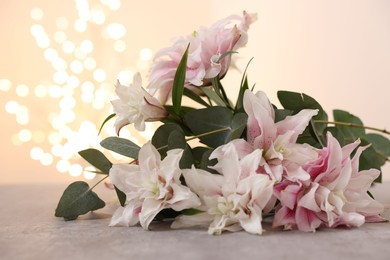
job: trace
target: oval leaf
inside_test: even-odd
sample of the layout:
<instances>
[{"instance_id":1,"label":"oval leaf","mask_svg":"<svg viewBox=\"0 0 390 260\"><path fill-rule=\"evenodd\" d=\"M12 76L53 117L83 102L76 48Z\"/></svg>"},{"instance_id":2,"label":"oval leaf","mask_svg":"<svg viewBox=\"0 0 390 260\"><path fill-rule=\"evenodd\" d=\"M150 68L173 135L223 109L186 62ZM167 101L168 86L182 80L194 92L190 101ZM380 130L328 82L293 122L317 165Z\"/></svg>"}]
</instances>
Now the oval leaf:
<instances>
[{"instance_id":1,"label":"oval leaf","mask_svg":"<svg viewBox=\"0 0 390 260\"><path fill-rule=\"evenodd\" d=\"M138 145L127 139L118 137L109 137L105 139L99 144L103 147L107 149L130 158L137 159L140 148Z\"/></svg>"},{"instance_id":2,"label":"oval leaf","mask_svg":"<svg viewBox=\"0 0 390 260\"><path fill-rule=\"evenodd\" d=\"M295 114L299 112L304 109L318 109L319 111L317 115L313 117L313 120L320 120L327 121L328 117L326 113L323 109L321 105L313 98L303 93L292 92L286 91L278 91L277 95L280 102L285 109L290 110ZM298 140L299 143L307 143L318 148L322 147L326 140L325 136L322 134L327 126L326 124L309 124Z\"/></svg>"},{"instance_id":3,"label":"oval leaf","mask_svg":"<svg viewBox=\"0 0 390 260\"><path fill-rule=\"evenodd\" d=\"M245 128L247 120L247 117L245 113L239 113L234 116L230 109L223 107L216 106L203 109L194 110L187 113L185 117L185 121L188 126L195 135L199 135L215 131L217 130L226 129L226 130L211 134L206 135L199 138L201 142L211 147L215 148L241 136Z\"/></svg>"},{"instance_id":4,"label":"oval leaf","mask_svg":"<svg viewBox=\"0 0 390 260\"><path fill-rule=\"evenodd\" d=\"M77 181L69 185L65 190L61 197L55 212L55 217L64 217L65 220L74 220L79 216L87 213L104 207L106 203L98 197L97 194L90 190L89 185L85 182L81 181Z\"/></svg>"},{"instance_id":5,"label":"oval leaf","mask_svg":"<svg viewBox=\"0 0 390 260\"><path fill-rule=\"evenodd\" d=\"M353 127L349 126L337 125L335 127L339 129L343 134L346 139L347 142L353 142L357 139L364 136L366 131L362 128ZM363 126L363 124L361 120L356 116L346 111L340 110L333 110L333 114L334 118L335 121L349 123Z\"/></svg>"},{"instance_id":6,"label":"oval leaf","mask_svg":"<svg viewBox=\"0 0 390 260\"><path fill-rule=\"evenodd\" d=\"M172 132L177 131L182 132L182 130L179 125L173 123L169 123L161 126L156 130L152 138L152 143L158 150L162 157L165 157L168 149L168 143L169 137Z\"/></svg>"},{"instance_id":7,"label":"oval leaf","mask_svg":"<svg viewBox=\"0 0 390 260\"><path fill-rule=\"evenodd\" d=\"M82 157L92 165L104 173L108 175L110 170L112 166L112 164L106 157L103 153L96 149L91 148L79 152L79 155Z\"/></svg>"}]
</instances>

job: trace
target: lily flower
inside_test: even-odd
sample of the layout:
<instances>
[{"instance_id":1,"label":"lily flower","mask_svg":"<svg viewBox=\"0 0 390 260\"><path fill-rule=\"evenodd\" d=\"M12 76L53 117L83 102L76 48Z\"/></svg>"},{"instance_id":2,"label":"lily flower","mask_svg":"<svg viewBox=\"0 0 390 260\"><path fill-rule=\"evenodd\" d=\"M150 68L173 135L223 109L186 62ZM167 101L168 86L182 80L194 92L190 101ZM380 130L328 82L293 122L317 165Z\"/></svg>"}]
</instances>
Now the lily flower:
<instances>
[{"instance_id":1,"label":"lily flower","mask_svg":"<svg viewBox=\"0 0 390 260\"><path fill-rule=\"evenodd\" d=\"M328 131L327 138L327 146L321 150L317 159L309 162L302 168L309 173L310 177L309 181L299 181L293 182L289 180L285 180L275 187L275 194L281 203L275 214L273 226L283 226L288 229L295 227L303 231L310 231L314 232L319 226L332 227L343 225L356 228L366 222L373 222L384 221L379 215L383 210L383 205L373 199L368 195L367 191L372 183L379 175L379 171L374 169L359 171L359 158L362 152L365 148L359 147L351 160L351 153L358 147L360 140L341 148L339 143Z\"/></svg>"},{"instance_id":2,"label":"lily flower","mask_svg":"<svg viewBox=\"0 0 390 260\"><path fill-rule=\"evenodd\" d=\"M110 226L133 226L139 222L144 229L147 229L152 221L161 210L170 208L177 211L200 206L199 198L187 187L182 185L179 179L181 175L182 171L179 167L179 162L182 156L183 149L175 149L168 151L167 155L161 162L160 155L155 147L149 142L140 149L138 159L138 165L128 164L115 164L111 169L109 175L114 185L120 190L126 194L126 201L124 207L119 207L113 215L111 221Z\"/></svg>"},{"instance_id":3,"label":"lily flower","mask_svg":"<svg viewBox=\"0 0 390 260\"><path fill-rule=\"evenodd\" d=\"M264 92L260 91L254 94L249 90L246 90L243 98L244 109L248 116L247 129L247 142L255 149L264 149L263 155L265 162L259 170L262 173L268 174L274 181L278 182L282 180L282 175L285 174L287 178L296 179L308 179L309 175L302 170L301 166L309 160L317 158L317 151L312 147L306 144L300 144L296 143L298 137L305 129L313 116L317 114L318 110L303 109L297 115L289 116L275 124L275 110Z\"/></svg>"},{"instance_id":4,"label":"lily flower","mask_svg":"<svg viewBox=\"0 0 390 260\"><path fill-rule=\"evenodd\" d=\"M240 159L238 154L233 144L230 143L223 146L225 150L225 157L220 159L218 163L221 170L219 174L213 174L203 170L194 168L184 171L183 173L186 183L200 198L202 206L198 208L202 213L196 215L188 216L183 215L176 218L171 227L176 228L198 225L203 226L208 226L208 234L219 235L225 230L233 232L238 231L243 229L249 233L256 234L262 234L262 213L271 198L273 191L273 183L266 174L257 174L256 170L260 162L262 151L258 149Z\"/></svg>"},{"instance_id":5,"label":"lily flower","mask_svg":"<svg viewBox=\"0 0 390 260\"><path fill-rule=\"evenodd\" d=\"M145 122L158 121L167 117L168 113L158 100L146 91L142 86L142 80L140 74L136 73L133 78L133 83L129 86L125 86L117 82L115 91L119 99L111 101L115 113L118 117L115 123L117 135L123 126L134 123L135 128L140 131L145 131Z\"/></svg>"},{"instance_id":6,"label":"lily flower","mask_svg":"<svg viewBox=\"0 0 390 260\"><path fill-rule=\"evenodd\" d=\"M250 26L258 17L254 14L249 14L244 12L242 17L238 16L230 16L216 23L209 28L202 28L185 37L175 39L172 46L161 50L155 55L154 62L151 71L148 88L153 94L159 91L159 100L163 105L167 101L172 88L175 73L179 63L189 43L190 44L187 63L185 86L190 88L195 87L207 86L211 84L211 79L219 75L220 79L227 73L231 60L229 53L235 51L246 44L248 39L247 32ZM231 24L235 25L228 27Z\"/></svg>"}]
</instances>

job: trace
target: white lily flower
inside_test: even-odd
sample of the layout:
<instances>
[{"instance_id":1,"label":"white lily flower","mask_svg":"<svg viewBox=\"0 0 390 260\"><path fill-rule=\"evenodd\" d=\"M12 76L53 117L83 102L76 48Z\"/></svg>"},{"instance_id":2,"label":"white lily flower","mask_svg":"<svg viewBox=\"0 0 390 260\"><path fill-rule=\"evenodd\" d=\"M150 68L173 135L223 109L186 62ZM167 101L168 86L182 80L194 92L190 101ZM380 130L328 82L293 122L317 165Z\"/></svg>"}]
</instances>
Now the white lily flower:
<instances>
[{"instance_id":1,"label":"white lily flower","mask_svg":"<svg viewBox=\"0 0 390 260\"><path fill-rule=\"evenodd\" d=\"M139 165L121 164L113 165L109 174L113 184L119 189L126 194L126 201L125 206L117 209L112 218L110 226L133 226L139 222L144 229L148 229L149 225L159 212L164 209L170 208L177 211L200 206L200 199L187 187L182 185L179 179L182 171L179 167L179 162L182 156L183 149L174 149L169 151L165 159L161 161L160 155L154 146L149 142L140 149L138 159Z\"/></svg>"},{"instance_id":2,"label":"white lily flower","mask_svg":"<svg viewBox=\"0 0 390 260\"><path fill-rule=\"evenodd\" d=\"M142 86L142 80L140 74L136 73L133 78L133 83L129 86L124 86L117 82L115 91L119 98L115 100L111 101L114 109L114 112L118 117L115 123L116 130L118 134L121 128L126 125L134 123L137 130L141 131L145 131L145 122L157 121L167 117L168 113L158 100L148 93Z\"/></svg>"},{"instance_id":3,"label":"white lily flower","mask_svg":"<svg viewBox=\"0 0 390 260\"><path fill-rule=\"evenodd\" d=\"M219 235L225 230L232 231L238 231L243 229L249 233L256 234L262 234L262 212L272 197L273 191L273 183L267 175L263 174L257 174L256 171L262 157L262 151L257 149L240 160L239 155L233 144L230 143L220 148L225 150L225 156L219 160L217 169L219 169L222 175L212 174L206 171L193 168L183 172L187 185L201 198L202 205L199 209L205 212L191 216L181 216L177 217L171 228L177 228L198 225L209 225L208 234ZM213 153L210 158L213 158Z\"/></svg>"}]
</instances>

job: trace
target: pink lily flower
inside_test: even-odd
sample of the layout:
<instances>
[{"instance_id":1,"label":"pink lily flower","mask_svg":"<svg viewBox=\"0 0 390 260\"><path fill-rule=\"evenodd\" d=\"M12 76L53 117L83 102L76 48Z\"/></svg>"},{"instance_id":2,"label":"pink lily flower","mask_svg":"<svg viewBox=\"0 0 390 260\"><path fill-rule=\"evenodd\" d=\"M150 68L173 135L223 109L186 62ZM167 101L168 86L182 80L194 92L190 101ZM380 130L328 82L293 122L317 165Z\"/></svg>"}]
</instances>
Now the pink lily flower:
<instances>
[{"instance_id":1,"label":"pink lily flower","mask_svg":"<svg viewBox=\"0 0 390 260\"><path fill-rule=\"evenodd\" d=\"M280 205L275 215L273 226L283 226L287 229L295 227L303 231L310 231L314 232L319 226L332 227L343 225L356 228L366 222L373 222L384 221L379 215L383 210L383 205L369 196L367 191L372 183L379 175L379 171L374 169L359 171L359 158L364 148L359 147L351 160L350 155L358 146L360 142L358 141L341 148L339 143L329 132L327 136L327 146L320 151L318 158L307 163L303 168L310 175L310 179L306 181L299 180L294 182L286 179L275 187L275 194L280 201Z\"/></svg>"},{"instance_id":2,"label":"pink lily flower","mask_svg":"<svg viewBox=\"0 0 390 260\"><path fill-rule=\"evenodd\" d=\"M153 95L157 92L161 103L165 104L169 97L172 87L174 76L179 63L186 49L188 44L190 44L188 57L185 83L186 87L198 87L210 85L211 79L219 75L220 79L227 73L231 60L231 55L222 56L231 51L235 51L247 43L247 31L249 27L258 17L254 14L249 14L244 11L243 17L237 16L230 16L216 23L209 28L202 28L185 37L176 39L171 47L161 50L155 55L154 62L151 71L148 88ZM234 27L227 27L231 23L235 23Z\"/></svg>"},{"instance_id":3,"label":"pink lily flower","mask_svg":"<svg viewBox=\"0 0 390 260\"><path fill-rule=\"evenodd\" d=\"M254 94L248 89L244 94L244 109L248 116L247 129L247 139L249 144L255 149L262 149L263 153L264 163L260 165L259 173L264 173L269 175L275 182L281 182L283 174L287 175L286 178L295 179L308 179L309 175L300 167L309 160L317 158L317 151L312 147L306 144L297 144L296 142L298 137L305 129L314 115L318 114L317 110L304 109L295 115L287 117L279 122L275 123L275 111L265 93L260 91Z\"/></svg>"}]
</instances>

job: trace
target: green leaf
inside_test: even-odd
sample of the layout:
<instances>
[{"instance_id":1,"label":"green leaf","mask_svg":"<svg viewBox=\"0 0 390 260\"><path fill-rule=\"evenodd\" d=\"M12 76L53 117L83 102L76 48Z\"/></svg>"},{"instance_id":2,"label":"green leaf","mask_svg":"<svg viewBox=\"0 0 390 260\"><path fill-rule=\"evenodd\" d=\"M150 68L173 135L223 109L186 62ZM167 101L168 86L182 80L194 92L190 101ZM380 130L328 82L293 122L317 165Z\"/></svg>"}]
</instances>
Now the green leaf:
<instances>
[{"instance_id":1,"label":"green leaf","mask_svg":"<svg viewBox=\"0 0 390 260\"><path fill-rule=\"evenodd\" d=\"M240 88L238 96L236 103L235 112L243 112L243 97L246 90L250 88L249 87L247 75L247 70L250 64L253 59L253 57L252 57L247 64L244 71L241 81ZM254 89L254 86L253 87Z\"/></svg>"},{"instance_id":2,"label":"green leaf","mask_svg":"<svg viewBox=\"0 0 390 260\"><path fill-rule=\"evenodd\" d=\"M180 170L181 169L190 169L194 163L193 155L192 154L191 147L188 145L185 146L182 157L179 163Z\"/></svg>"},{"instance_id":3,"label":"green leaf","mask_svg":"<svg viewBox=\"0 0 390 260\"><path fill-rule=\"evenodd\" d=\"M181 214L190 216L198 214L205 212L198 209L192 208L190 209L186 209L181 212L183 213Z\"/></svg>"},{"instance_id":4,"label":"green leaf","mask_svg":"<svg viewBox=\"0 0 390 260\"><path fill-rule=\"evenodd\" d=\"M235 111L238 112L238 111L242 112L244 111L243 106L243 100L244 94L247 89L249 89L248 80L246 76L245 77L243 80L243 83L240 88L238 96L236 103Z\"/></svg>"},{"instance_id":5,"label":"green leaf","mask_svg":"<svg viewBox=\"0 0 390 260\"><path fill-rule=\"evenodd\" d=\"M110 115L103 121L103 122L100 128L99 127L98 135L100 135L102 129L105 124L111 119L117 115L114 113Z\"/></svg>"},{"instance_id":6,"label":"green leaf","mask_svg":"<svg viewBox=\"0 0 390 260\"><path fill-rule=\"evenodd\" d=\"M326 113L318 102L313 98L303 93L299 93L286 91L278 91L277 95L280 102L284 108L293 111L293 115L298 113L304 109L317 109L319 110L317 115L313 117L313 120L322 120L327 121L328 117ZM310 124L302 135L304 137L298 139L298 143L307 143L318 148L322 147L326 139L323 133L327 125L325 124Z\"/></svg>"},{"instance_id":7,"label":"green leaf","mask_svg":"<svg viewBox=\"0 0 390 260\"><path fill-rule=\"evenodd\" d=\"M221 55L217 61L217 63L221 63L219 62L224 58L229 55L235 54L239 53L236 51L227 51Z\"/></svg>"},{"instance_id":8,"label":"green leaf","mask_svg":"<svg viewBox=\"0 0 390 260\"><path fill-rule=\"evenodd\" d=\"M160 221L168 219L173 219L179 215L181 214L181 213L170 208L166 209L164 209L159 212L153 220Z\"/></svg>"},{"instance_id":9,"label":"green leaf","mask_svg":"<svg viewBox=\"0 0 390 260\"><path fill-rule=\"evenodd\" d=\"M182 132L182 130L180 126L176 124L172 123L168 123L159 127L155 132L152 138L152 143L158 150L162 157L165 157L168 150L168 143L169 137L172 132L177 131Z\"/></svg>"},{"instance_id":10,"label":"green leaf","mask_svg":"<svg viewBox=\"0 0 390 260\"><path fill-rule=\"evenodd\" d=\"M340 145L342 147L348 144L350 142L346 142L345 138L343 134L338 128L334 127L327 127L324 132L330 132L334 138L336 138Z\"/></svg>"},{"instance_id":11,"label":"green leaf","mask_svg":"<svg viewBox=\"0 0 390 260\"><path fill-rule=\"evenodd\" d=\"M283 120L288 116L291 116L293 112L293 111L285 109L275 109L275 123L276 123Z\"/></svg>"},{"instance_id":12,"label":"green leaf","mask_svg":"<svg viewBox=\"0 0 390 260\"><path fill-rule=\"evenodd\" d=\"M198 95L194 92L191 90L187 88L184 88L184 90L183 94L189 98L200 104L206 106L204 107L209 107L210 105Z\"/></svg>"},{"instance_id":13,"label":"green leaf","mask_svg":"<svg viewBox=\"0 0 390 260\"><path fill-rule=\"evenodd\" d=\"M180 129L174 129L169 135L167 140L168 150L178 148L183 149L185 148L187 144L185 138L183 131Z\"/></svg>"},{"instance_id":14,"label":"green leaf","mask_svg":"<svg viewBox=\"0 0 390 260\"><path fill-rule=\"evenodd\" d=\"M118 137L109 137L105 139L99 144L103 147L107 149L130 158L137 159L140 148L138 145L127 139Z\"/></svg>"},{"instance_id":15,"label":"green leaf","mask_svg":"<svg viewBox=\"0 0 390 260\"><path fill-rule=\"evenodd\" d=\"M78 181L71 184L67 187L62 195L55 211L55 217L64 217L65 220L74 220L79 216L87 213L104 207L105 205L104 201L99 198L96 193L90 190L89 186L86 182Z\"/></svg>"},{"instance_id":16,"label":"green leaf","mask_svg":"<svg viewBox=\"0 0 390 260\"><path fill-rule=\"evenodd\" d=\"M199 146L192 149L193 160L196 168L201 168L201 164L204 153L210 151L210 148L205 147L201 146Z\"/></svg>"},{"instance_id":17,"label":"green leaf","mask_svg":"<svg viewBox=\"0 0 390 260\"><path fill-rule=\"evenodd\" d=\"M116 193L121 206L123 207L125 205L126 199L126 194L124 193L115 186L114 185Z\"/></svg>"},{"instance_id":18,"label":"green leaf","mask_svg":"<svg viewBox=\"0 0 390 260\"><path fill-rule=\"evenodd\" d=\"M183 149L183 154L181 160L180 158L179 167L182 169L190 169L193 163L193 158L190 146L187 144L183 131L179 130L173 130L169 135L167 144L168 146L168 150L177 149L175 148Z\"/></svg>"},{"instance_id":19,"label":"green leaf","mask_svg":"<svg viewBox=\"0 0 390 260\"><path fill-rule=\"evenodd\" d=\"M384 158L386 158L390 157L390 140L383 136L382 135L370 133L364 136L364 139L370 143L371 143L375 150L377 151L378 155Z\"/></svg>"},{"instance_id":20,"label":"green leaf","mask_svg":"<svg viewBox=\"0 0 390 260\"><path fill-rule=\"evenodd\" d=\"M387 161L379 156L378 156L377 152L374 148L373 146L370 146L364 150L360 157L359 162L359 170L368 170L373 168L376 169L381 170L381 166ZM368 144L370 143L363 139L361 139L361 145L364 146L370 145ZM382 174L380 174L380 176L374 181L377 182L381 182L382 178Z\"/></svg>"},{"instance_id":21,"label":"green leaf","mask_svg":"<svg viewBox=\"0 0 390 260\"><path fill-rule=\"evenodd\" d=\"M214 159L210 160L209 158L213 150L210 149L204 153L203 154L201 159L200 168L211 173L218 174L218 172L213 169L209 168L209 167L213 166L217 163L217 159Z\"/></svg>"},{"instance_id":22,"label":"green leaf","mask_svg":"<svg viewBox=\"0 0 390 260\"><path fill-rule=\"evenodd\" d=\"M188 55L189 45L188 45L186 50L182 57L177 69L174 78L172 90L172 102L174 110L176 114L179 114L181 107L182 96L183 96L185 80L186 76L187 61Z\"/></svg>"},{"instance_id":23,"label":"green leaf","mask_svg":"<svg viewBox=\"0 0 390 260\"><path fill-rule=\"evenodd\" d=\"M349 143L353 142L357 139L365 135L365 131L363 128L349 127L351 126L336 125L335 127L339 129L343 134L346 139ZM333 116L335 121L341 122L350 123L358 125L363 125L362 121L357 117L353 115L346 111L340 110L333 110Z\"/></svg>"},{"instance_id":24,"label":"green leaf","mask_svg":"<svg viewBox=\"0 0 390 260\"><path fill-rule=\"evenodd\" d=\"M206 96L213 101L218 105L224 107L226 107L226 105L222 98L211 88L209 87L202 87L201 89Z\"/></svg>"},{"instance_id":25,"label":"green leaf","mask_svg":"<svg viewBox=\"0 0 390 260\"><path fill-rule=\"evenodd\" d=\"M219 130L226 128L227 130L211 134L206 135L199 138L201 142L211 147L215 148L241 136L246 126L247 118L246 113L239 113L234 116L230 109L223 107L215 106L217 107L213 107L202 109L194 110L187 113L185 117L185 121L188 126L195 135L199 135Z\"/></svg>"},{"instance_id":26,"label":"green leaf","mask_svg":"<svg viewBox=\"0 0 390 260\"><path fill-rule=\"evenodd\" d=\"M91 148L89 149L83 150L78 153L82 157L93 166L101 171L105 174L108 175L110 170L112 166L112 164L106 157L103 153L96 149Z\"/></svg>"},{"instance_id":27,"label":"green leaf","mask_svg":"<svg viewBox=\"0 0 390 260\"><path fill-rule=\"evenodd\" d=\"M212 86L215 92L221 99L227 107L231 108L231 103L227 96L222 84L220 81L220 80L219 76L215 76L217 77L212 78Z\"/></svg>"}]
</instances>

